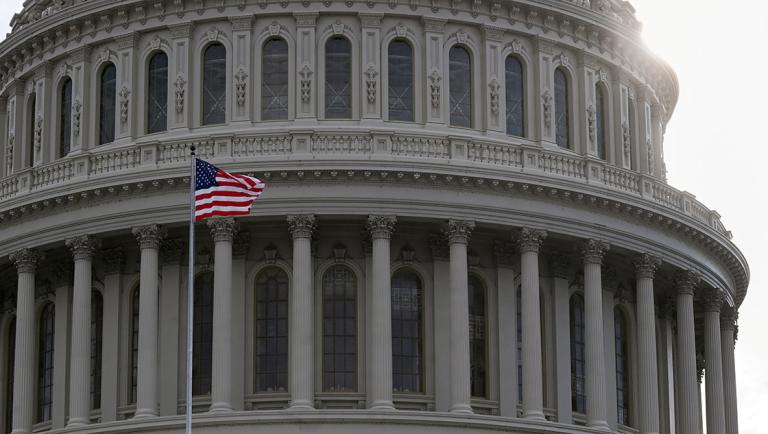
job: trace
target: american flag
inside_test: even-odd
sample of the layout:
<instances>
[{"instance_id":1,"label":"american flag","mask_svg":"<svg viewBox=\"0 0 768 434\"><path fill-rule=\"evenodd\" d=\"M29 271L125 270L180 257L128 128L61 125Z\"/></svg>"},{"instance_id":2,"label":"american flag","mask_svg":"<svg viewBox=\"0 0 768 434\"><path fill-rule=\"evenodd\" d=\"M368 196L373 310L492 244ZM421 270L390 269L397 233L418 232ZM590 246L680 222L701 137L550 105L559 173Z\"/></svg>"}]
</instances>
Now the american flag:
<instances>
[{"instance_id":1,"label":"american flag","mask_svg":"<svg viewBox=\"0 0 768 434\"><path fill-rule=\"evenodd\" d=\"M196 159L195 211L195 220L199 221L214 216L225 216L248 215L253 201L260 196L265 186L264 182L253 177L237 174L232 174L224 171L203 160Z\"/></svg>"}]
</instances>

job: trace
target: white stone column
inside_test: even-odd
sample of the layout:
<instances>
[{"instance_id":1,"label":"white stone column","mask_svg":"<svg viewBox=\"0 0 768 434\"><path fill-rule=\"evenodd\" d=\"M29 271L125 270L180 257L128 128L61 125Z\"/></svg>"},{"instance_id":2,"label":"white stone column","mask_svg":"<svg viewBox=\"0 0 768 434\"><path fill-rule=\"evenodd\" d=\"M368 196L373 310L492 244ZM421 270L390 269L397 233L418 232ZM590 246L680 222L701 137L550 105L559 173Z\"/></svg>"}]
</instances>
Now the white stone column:
<instances>
[{"instance_id":1,"label":"white stone column","mask_svg":"<svg viewBox=\"0 0 768 434\"><path fill-rule=\"evenodd\" d=\"M314 323L313 319L314 305L312 262L311 251L311 239L316 220L314 215L289 215L287 220L293 240L293 276L291 300L289 347L289 388L291 396L290 408L297 410L314 410Z\"/></svg>"},{"instance_id":2,"label":"white stone column","mask_svg":"<svg viewBox=\"0 0 768 434\"><path fill-rule=\"evenodd\" d=\"M499 412L502 417L517 417L518 393L517 337L516 302L515 272L513 263L515 259L514 244L510 241L497 240L494 244L494 255L496 260L498 303L497 310L498 320L499 372L503 374L499 375Z\"/></svg>"},{"instance_id":3,"label":"white stone column","mask_svg":"<svg viewBox=\"0 0 768 434\"><path fill-rule=\"evenodd\" d=\"M659 401L656 334L656 321L653 282L656 269L660 264L660 260L656 257L648 254L642 254L635 264L636 278L636 301L638 356L638 377L642 380L638 382L638 398L639 428L641 434L655 434L659 432Z\"/></svg>"},{"instance_id":4,"label":"white stone column","mask_svg":"<svg viewBox=\"0 0 768 434\"><path fill-rule=\"evenodd\" d=\"M159 263L158 259L161 240L164 234L162 228L158 225L153 224L134 228L133 233L136 237L141 249L139 299L139 331L137 380L137 400L134 418L139 419L153 417L158 415L158 336L158 319Z\"/></svg>"},{"instance_id":5,"label":"white stone column","mask_svg":"<svg viewBox=\"0 0 768 434\"><path fill-rule=\"evenodd\" d=\"M738 418L735 368L734 350L736 334L736 324L738 317L738 312L734 309L729 307L723 310L721 314L721 332L722 362L726 434L738 434Z\"/></svg>"},{"instance_id":6,"label":"white stone column","mask_svg":"<svg viewBox=\"0 0 768 434\"><path fill-rule=\"evenodd\" d=\"M392 401L392 348L391 303L391 267L390 238L396 222L396 216L380 216L370 215L368 219L368 229L371 235L372 243L372 283L370 320L369 325L371 329L371 351L368 365L372 375L369 376L370 383L368 388L370 408L378 410L390 410L394 409Z\"/></svg>"},{"instance_id":7,"label":"white stone column","mask_svg":"<svg viewBox=\"0 0 768 434\"><path fill-rule=\"evenodd\" d=\"M472 413L471 400L470 348L469 333L467 244L475 225L472 221L449 220L447 229L450 255L450 310L451 314L450 331L450 362L451 384L451 402L450 411L456 413Z\"/></svg>"},{"instance_id":8,"label":"white stone column","mask_svg":"<svg viewBox=\"0 0 768 434\"><path fill-rule=\"evenodd\" d=\"M683 434L696 434L699 430L700 421L699 404L699 390L697 382L697 373L693 293L699 283L700 278L696 272L688 270L677 275L675 283L677 291L676 308L677 336L677 345L676 376L678 429Z\"/></svg>"},{"instance_id":9,"label":"white stone column","mask_svg":"<svg viewBox=\"0 0 768 434\"><path fill-rule=\"evenodd\" d=\"M715 288L706 293L703 300L704 314L705 354L705 382L706 406L706 427L707 434L726 434L724 402L724 396L721 346L720 319L720 312L722 304L722 300L719 290Z\"/></svg>"},{"instance_id":10,"label":"white stone column","mask_svg":"<svg viewBox=\"0 0 768 434\"><path fill-rule=\"evenodd\" d=\"M248 231L240 230L234 238L232 251L233 255L232 268L232 315L230 321L232 325L231 339L232 343L232 372L230 376L232 383L231 400L233 411L243 411L246 385L252 383L252 376L249 383L243 381L246 377L246 369L250 372L252 365L249 361L246 365L246 328L251 328L251 324L246 321L246 309L251 310L247 307L246 298L246 270L247 258L251 245L251 236ZM248 360L252 360L249 356Z\"/></svg>"},{"instance_id":11,"label":"white stone column","mask_svg":"<svg viewBox=\"0 0 768 434\"><path fill-rule=\"evenodd\" d=\"M35 277L36 267L40 256L36 250L24 248L10 255L10 260L15 264L18 276L17 293L16 328L14 366L13 401L12 434L31 434L35 410L34 401L35 393L34 389L37 364L34 360L36 341L35 300Z\"/></svg>"},{"instance_id":12,"label":"white stone column","mask_svg":"<svg viewBox=\"0 0 768 434\"><path fill-rule=\"evenodd\" d=\"M74 262L74 281L72 307L69 396L69 419L66 427L76 427L89 424L90 418L90 388L84 386L90 384L91 364L91 319L92 261L93 255L99 242L87 234L66 240L66 244L72 251Z\"/></svg>"},{"instance_id":13,"label":"white stone column","mask_svg":"<svg viewBox=\"0 0 768 434\"><path fill-rule=\"evenodd\" d=\"M547 231L524 228L520 232L519 243L521 258L521 291L523 380L523 418L545 421L543 406L543 385L540 313L540 291L538 253Z\"/></svg>"},{"instance_id":14,"label":"white stone column","mask_svg":"<svg viewBox=\"0 0 768 434\"><path fill-rule=\"evenodd\" d=\"M602 286L602 260L609 247L607 243L598 240L590 239L585 241L582 250L584 267L585 317L585 379L587 426L608 430L605 378L604 334L602 305L603 301Z\"/></svg>"}]
</instances>

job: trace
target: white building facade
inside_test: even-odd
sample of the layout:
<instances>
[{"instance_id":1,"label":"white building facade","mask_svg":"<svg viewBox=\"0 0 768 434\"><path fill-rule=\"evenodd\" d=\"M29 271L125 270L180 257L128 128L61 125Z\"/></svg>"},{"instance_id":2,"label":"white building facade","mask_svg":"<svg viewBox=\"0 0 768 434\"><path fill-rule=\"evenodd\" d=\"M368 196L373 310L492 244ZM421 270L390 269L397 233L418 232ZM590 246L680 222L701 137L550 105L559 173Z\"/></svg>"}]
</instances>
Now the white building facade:
<instances>
[{"instance_id":1,"label":"white building facade","mask_svg":"<svg viewBox=\"0 0 768 434\"><path fill-rule=\"evenodd\" d=\"M250 174L268 183L249 217L213 219L196 227L193 398L195 433L573 433L738 434L734 350L737 312L748 288L749 266L715 211L666 183L662 137L679 95L675 72L643 46L632 6L623 1L490 0L282 1L262 0L28 0L0 51L0 433L182 433L184 428L188 218L190 149L224 170Z\"/></svg>"}]
</instances>

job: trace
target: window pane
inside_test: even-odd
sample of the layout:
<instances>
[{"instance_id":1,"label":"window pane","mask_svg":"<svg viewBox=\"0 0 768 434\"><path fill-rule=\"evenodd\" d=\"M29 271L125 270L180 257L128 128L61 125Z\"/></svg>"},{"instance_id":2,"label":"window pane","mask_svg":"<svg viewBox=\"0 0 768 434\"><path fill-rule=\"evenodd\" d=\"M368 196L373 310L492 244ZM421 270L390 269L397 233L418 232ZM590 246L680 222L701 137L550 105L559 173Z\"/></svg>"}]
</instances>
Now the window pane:
<instances>
[{"instance_id":1,"label":"window pane","mask_svg":"<svg viewBox=\"0 0 768 434\"><path fill-rule=\"evenodd\" d=\"M326 42L325 51L326 56L325 75L325 117L329 119L351 119L351 44L345 37L333 37Z\"/></svg>"},{"instance_id":2,"label":"window pane","mask_svg":"<svg viewBox=\"0 0 768 434\"><path fill-rule=\"evenodd\" d=\"M505 62L506 112L506 128L507 134L517 136L524 136L524 119L523 96L523 71L521 62L510 55Z\"/></svg>"},{"instance_id":3,"label":"window pane","mask_svg":"<svg viewBox=\"0 0 768 434\"><path fill-rule=\"evenodd\" d=\"M556 143L561 147L566 148L570 148L569 137L569 95L568 82L565 73L559 68L555 70L554 78L555 84L555 117Z\"/></svg>"},{"instance_id":4,"label":"window pane","mask_svg":"<svg viewBox=\"0 0 768 434\"><path fill-rule=\"evenodd\" d=\"M471 127L472 121L471 105L472 99L472 94L471 89L472 83L471 64L469 52L465 48L458 46L454 46L449 53L449 77L450 99L450 124L454 126L467 127Z\"/></svg>"},{"instance_id":5,"label":"window pane","mask_svg":"<svg viewBox=\"0 0 768 434\"><path fill-rule=\"evenodd\" d=\"M72 79L66 78L61 88L60 111L60 121L59 154L61 157L65 156L70 152L71 142L71 133L72 87Z\"/></svg>"},{"instance_id":6,"label":"window pane","mask_svg":"<svg viewBox=\"0 0 768 434\"><path fill-rule=\"evenodd\" d=\"M37 408L37 422L41 422L50 421L52 414L53 369L54 335L55 319L54 317L55 311L53 303L48 303L42 310L39 322L38 373Z\"/></svg>"},{"instance_id":7,"label":"window pane","mask_svg":"<svg viewBox=\"0 0 768 434\"><path fill-rule=\"evenodd\" d=\"M416 274L410 271L398 271L392 278L391 298L392 346L393 368L393 391L400 393L419 393L423 391L423 292L421 281Z\"/></svg>"},{"instance_id":8,"label":"window pane","mask_svg":"<svg viewBox=\"0 0 768 434\"><path fill-rule=\"evenodd\" d=\"M585 369L585 341L584 304L583 298L579 295L573 295L570 301L570 336L571 358L571 383L572 411L579 413L586 413Z\"/></svg>"},{"instance_id":9,"label":"window pane","mask_svg":"<svg viewBox=\"0 0 768 434\"><path fill-rule=\"evenodd\" d=\"M330 268L323 276L323 390L331 392L353 391L357 389L356 374L357 348L356 329L356 278L352 271L346 266L338 265Z\"/></svg>"},{"instance_id":10,"label":"window pane","mask_svg":"<svg viewBox=\"0 0 768 434\"><path fill-rule=\"evenodd\" d=\"M629 418L630 414L629 403L629 372L628 331L626 319L624 312L617 307L614 311L615 343L616 387L617 399L617 420L619 424L625 425L629 425Z\"/></svg>"},{"instance_id":11,"label":"window pane","mask_svg":"<svg viewBox=\"0 0 768 434\"><path fill-rule=\"evenodd\" d=\"M262 68L263 68L262 77L261 100L262 98L262 120L279 120L288 118L288 67L289 63L288 52L288 46L285 40L281 39L271 39L265 43L263 51Z\"/></svg>"},{"instance_id":12,"label":"window pane","mask_svg":"<svg viewBox=\"0 0 768 434\"><path fill-rule=\"evenodd\" d=\"M213 311L213 282L214 276L213 272L207 272L195 278L194 293L193 332L193 350L192 389L195 396L211 394L212 355Z\"/></svg>"},{"instance_id":13,"label":"window pane","mask_svg":"<svg viewBox=\"0 0 768 434\"><path fill-rule=\"evenodd\" d=\"M113 142L115 138L115 121L116 99L116 69L114 65L110 63L102 69L101 78L99 130L99 144L104 144Z\"/></svg>"},{"instance_id":14,"label":"window pane","mask_svg":"<svg viewBox=\"0 0 768 434\"><path fill-rule=\"evenodd\" d=\"M147 133L154 133L167 131L168 84L168 58L166 54L162 52L158 52L152 56L149 65L148 84Z\"/></svg>"},{"instance_id":15,"label":"window pane","mask_svg":"<svg viewBox=\"0 0 768 434\"><path fill-rule=\"evenodd\" d=\"M470 353L471 391L471 396L485 398L487 397L487 382L486 371L487 367L486 346L486 290L482 283L475 276L470 276L469 281L469 319Z\"/></svg>"},{"instance_id":16,"label":"window pane","mask_svg":"<svg viewBox=\"0 0 768 434\"><path fill-rule=\"evenodd\" d=\"M597 84L595 90L595 97L596 101L595 112L595 129L597 154L599 158L605 158L606 132L605 124L606 118L605 107L606 109L605 100L605 96L602 85Z\"/></svg>"},{"instance_id":17,"label":"window pane","mask_svg":"<svg viewBox=\"0 0 768 434\"><path fill-rule=\"evenodd\" d=\"M288 299L288 277L285 272L278 268L274 267L263 270L257 277L255 284L255 334L256 338L255 347L255 392L285 392L288 388L287 380L288 370L288 332L287 327L288 317L287 313Z\"/></svg>"},{"instance_id":18,"label":"window pane","mask_svg":"<svg viewBox=\"0 0 768 434\"><path fill-rule=\"evenodd\" d=\"M205 51L204 57L203 86L203 110L202 125L220 124L226 122L226 48L221 44L212 44Z\"/></svg>"},{"instance_id":19,"label":"window pane","mask_svg":"<svg viewBox=\"0 0 768 434\"><path fill-rule=\"evenodd\" d=\"M389 119L399 121L408 121L412 122L414 120L413 97L413 51L410 45L406 41L400 40L394 40L389 44L388 55L388 95Z\"/></svg>"},{"instance_id":20,"label":"window pane","mask_svg":"<svg viewBox=\"0 0 768 434\"><path fill-rule=\"evenodd\" d=\"M92 291L91 310L91 352L90 380L91 409L97 409L101 408L101 388L102 366L103 316L103 299L101 293L97 291Z\"/></svg>"}]
</instances>

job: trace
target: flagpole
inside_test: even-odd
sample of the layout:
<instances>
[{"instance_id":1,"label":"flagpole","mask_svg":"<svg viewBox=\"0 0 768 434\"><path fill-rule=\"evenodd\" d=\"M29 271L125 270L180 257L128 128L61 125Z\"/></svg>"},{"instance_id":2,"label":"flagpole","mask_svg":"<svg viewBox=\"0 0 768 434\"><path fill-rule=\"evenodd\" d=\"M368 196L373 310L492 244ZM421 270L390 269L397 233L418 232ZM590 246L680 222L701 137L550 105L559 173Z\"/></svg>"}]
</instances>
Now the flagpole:
<instances>
[{"instance_id":1,"label":"flagpole","mask_svg":"<svg viewBox=\"0 0 768 434\"><path fill-rule=\"evenodd\" d=\"M186 434L192 434L192 380L193 358L193 326L194 304L194 235L195 213L196 168L196 163L195 146L190 146L191 158L190 199L189 243L189 249L187 287L187 344L186 367Z\"/></svg>"}]
</instances>

